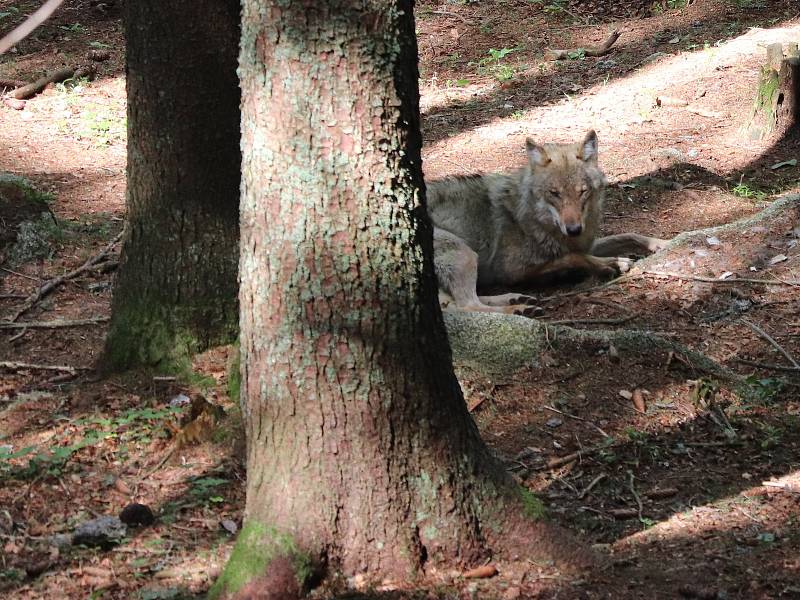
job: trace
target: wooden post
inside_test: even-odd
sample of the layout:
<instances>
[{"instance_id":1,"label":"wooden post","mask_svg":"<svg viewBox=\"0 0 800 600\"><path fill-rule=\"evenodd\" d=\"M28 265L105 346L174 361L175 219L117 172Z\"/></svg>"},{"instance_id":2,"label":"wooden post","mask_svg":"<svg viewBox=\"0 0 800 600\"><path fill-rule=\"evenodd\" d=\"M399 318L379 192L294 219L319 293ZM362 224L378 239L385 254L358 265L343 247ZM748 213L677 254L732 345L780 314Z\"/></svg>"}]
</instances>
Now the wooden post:
<instances>
[{"instance_id":1,"label":"wooden post","mask_svg":"<svg viewBox=\"0 0 800 600\"><path fill-rule=\"evenodd\" d=\"M762 68L751 117L742 129L748 138L756 140L766 139L777 135L797 134L800 129L800 54L797 43L785 44L771 44L766 48L767 58L765 64Z\"/></svg>"}]
</instances>

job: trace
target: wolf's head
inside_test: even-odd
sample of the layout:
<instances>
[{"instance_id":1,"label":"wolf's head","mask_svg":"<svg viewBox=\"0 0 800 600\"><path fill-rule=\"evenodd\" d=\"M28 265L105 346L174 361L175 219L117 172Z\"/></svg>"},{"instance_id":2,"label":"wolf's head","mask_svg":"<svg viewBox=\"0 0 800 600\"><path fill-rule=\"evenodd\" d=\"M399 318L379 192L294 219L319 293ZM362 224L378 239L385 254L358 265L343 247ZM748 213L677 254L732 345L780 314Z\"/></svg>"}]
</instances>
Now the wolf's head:
<instances>
[{"instance_id":1,"label":"wolf's head","mask_svg":"<svg viewBox=\"0 0 800 600\"><path fill-rule=\"evenodd\" d=\"M522 223L532 217L542 225L553 227L569 238L577 238L583 234L594 238L602 213L602 203L607 180L597 163L598 143L596 134L594 130L588 132L581 142L569 144L538 144L529 138L526 142L529 165L523 178L521 204L518 208L518 217Z\"/></svg>"}]
</instances>

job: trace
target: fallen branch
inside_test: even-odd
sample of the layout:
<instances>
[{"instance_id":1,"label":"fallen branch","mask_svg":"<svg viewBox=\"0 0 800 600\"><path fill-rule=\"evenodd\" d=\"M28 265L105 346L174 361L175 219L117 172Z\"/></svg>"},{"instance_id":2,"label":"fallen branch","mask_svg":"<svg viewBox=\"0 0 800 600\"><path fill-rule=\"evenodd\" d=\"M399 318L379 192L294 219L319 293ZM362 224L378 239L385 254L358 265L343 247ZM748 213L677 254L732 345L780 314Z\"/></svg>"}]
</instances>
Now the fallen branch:
<instances>
[{"instance_id":1,"label":"fallen branch","mask_svg":"<svg viewBox=\"0 0 800 600\"><path fill-rule=\"evenodd\" d=\"M546 53L546 58L553 60L560 60L579 55L587 57L598 57L609 53L612 47L620 37L621 33L619 30L614 30L609 36L601 45L583 48L580 47L567 49L548 49Z\"/></svg>"},{"instance_id":2,"label":"fallen branch","mask_svg":"<svg viewBox=\"0 0 800 600\"><path fill-rule=\"evenodd\" d=\"M582 490L578 493L577 498L581 499L587 495L598 483L607 477L606 473L602 473L597 476Z\"/></svg>"},{"instance_id":3,"label":"fallen branch","mask_svg":"<svg viewBox=\"0 0 800 600\"><path fill-rule=\"evenodd\" d=\"M771 370L783 372L800 373L800 369L794 367L790 367L772 364L762 363L741 358L734 358L735 361L739 363L760 368L767 370Z\"/></svg>"},{"instance_id":4,"label":"fallen branch","mask_svg":"<svg viewBox=\"0 0 800 600\"><path fill-rule=\"evenodd\" d=\"M615 444L603 443L590 447L581 449L562 457L550 459L542 469L554 469L570 463L588 455L595 453L602 450L613 448Z\"/></svg>"},{"instance_id":5,"label":"fallen branch","mask_svg":"<svg viewBox=\"0 0 800 600\"><path fill-rule=\"evenodd\" d=\"M773 338L765 331L762 328L746 319L740 319L744 324L768 342L784 356L792 365L796 369L800 369L800 364L798 364L791 354L790 354Z\"/></svg>"},{"instance_id":6,"label":"fallen branch","mask_svg":"<svg viewBox=\"0 0 800 600\"><path fill-rule=\"evenodd\" d=\"M102 323L109 321L110 317L106 316L92 318L75 320L58 320L48 321L26 322L0 322L0 329L12 329L41 328L48 329L73 327L91 325Z\"/></svg>"},{"instance_id":7,"label":"fallen branch","mask_svg":"<svg viewBox=\"0 0 800 600\"><path fill-rule=\"evenodd\" d=\"M93 67L89 66L83 66L81 67L65 67L42 77L33 83L18 88L8 95L10 99L19 100L29 99L42 91L51 83L60 83L68 79L91 76L95 73Z\"/></svg>"},{"instance_id":8,"label":"fallen branch","mask_svg":"<svg viewBox=\"0 0 800 600\"><path fill-rule=\"evenodd\" d=\"M543 408L545 409L564 416L572 419L586 423L591 426L595 429L602 435L607 438L611 437L606 432L593 422L587 419L568 413L559 410L553 407L544 404Z\"/></svg>"},{"instance_id":9,"label":"fallen branch","mask_svg":"<svg viewBox=\"0 0 800 600\"><path fill-rule=\"evenodd\" d=\"M93 369L89 367L75 367L63 365L42 365L29 363L5 361L0 361L0 368L15 371L30 369L31 370L47 370L62 371L77 374L78 371L89 371Z\"/></svg>"},{"instance_id":10,"label":"fallen branch","mask_svg":"<svg viewBox=\"0 0 800 600\"><path fill-rule=\"evenodd\" d=\"M50 17L61 4L63 0L48 0L36 11L32 14L21 24L0 40L0 56L6 52L35 30L39 26Z\"/></svg>"},{"instance_id":11,"label":"fallen branch","mask_svg":"<svg viewBox=\"0 0 800 600\"><path fill-rule=\"evenodd\" d=\"M637 515L639 520L642 521L643 517L643 505L641 499L639 495L636 491L634 483L634 476L632 471L628 471L629 479L629 488L633 496L637 503L638 510Z\"/></svg>"},{"instance_id":12,"label":"fallen branch","mask_svg":"<svg viewBox=\"0 0 800 600\"><path fill-rule=\"evenodd\" d=\"M120 232L100 253L86 261L83 265L68 273L49 280L42 285L37 291L30 295L24 303L9 320L9 322L14 322L23 314L29 310L34 306L43 298L63 283L90 269L99 263L104 260L121 238L124 233Z\"/></svg>"},{"instance_id":13,"label":"fallen branch","mask_svg":"<svg viewBox=\"0 0 800 600\"><path fill-rule=\"evenodd\" d=\"M548 321L541 321L547 325L610 325L623 324L633 319L636 315L628 315L630 316L612 319L572 319Z\"/></svg>"},{"instance_id":14,"label":"fallen branch","mask_svg":"<svg viewBox=\"0 0 800 600\"><path fill-rule=\"evenodd\" d=\"M800 281L785 280L779 279L763 279L741 278L734 278L720 279L708 277L685 275L680 273L660 271L642 271L641 276L652 276L666 278L672 278L689 281L694 281L707 283L728 285L741 283L754 284L775 285L800 286Z\"/></svg>"},{"instance_id":15,"label":"fallen branch","mask_svg":"<svg viewBox=\"0 0 800 600\"><path fill-rule=\"evenodd\" d=\"M27 99L41 92L48 85L52 83L59 83L73 76L76 70L71 67L65 67L51 73L40 78L34 82L18 88L9 94L10 98L21 100Z\"/></svg>"}]
</instances>

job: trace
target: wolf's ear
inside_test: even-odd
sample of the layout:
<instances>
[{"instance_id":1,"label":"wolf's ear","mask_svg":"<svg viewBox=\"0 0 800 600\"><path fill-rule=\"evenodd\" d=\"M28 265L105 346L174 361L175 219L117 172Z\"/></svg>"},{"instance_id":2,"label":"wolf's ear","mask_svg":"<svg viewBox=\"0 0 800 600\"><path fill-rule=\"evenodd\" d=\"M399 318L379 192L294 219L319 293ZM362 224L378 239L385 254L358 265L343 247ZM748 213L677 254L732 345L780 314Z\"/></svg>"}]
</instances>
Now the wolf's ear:
<instances>
[{"instance_id":1,"label":"wolf's ear","mask_svg":"<svg viewBox=\"0 0 800 600\"><path fill-rule=\"evenodd\" d=\"M534 166L546 166L551 160L543 146L534 142L531 138L526 138L526 149L530 163Z\"/></svg>"},{"instance_id":2,"label":"wolf's ear","mask_svg":"<svg viewBox=\"0 0 800 600\"><path fill-rule=\"evenodd\" d=\"M597 163L598 145L597 135L594 130L590 130L586 135L580 146L580 152L578 157L585 162L590 162Z\"/></svg>"}]
</instances>

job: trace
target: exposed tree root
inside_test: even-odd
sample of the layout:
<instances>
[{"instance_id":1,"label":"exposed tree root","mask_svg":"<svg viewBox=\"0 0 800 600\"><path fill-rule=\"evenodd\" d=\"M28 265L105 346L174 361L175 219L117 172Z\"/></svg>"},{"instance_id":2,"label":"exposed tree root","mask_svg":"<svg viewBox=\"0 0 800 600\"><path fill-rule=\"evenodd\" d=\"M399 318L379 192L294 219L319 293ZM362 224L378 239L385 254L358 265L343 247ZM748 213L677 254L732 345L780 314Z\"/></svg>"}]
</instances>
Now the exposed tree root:
<instances>
[{"instance_id":1,"label":"exposed tree root","mask_svg":"<svg viewBox=\"0 0 800 600\"><path fill-rule=\"evenodd\" d=\"M564 326L553 326L531 319L494 313L463 313L453 312L444 314L454 356L454 362L460 366L466 366L488 375L507 376L527 365L537 366L545 350L551 349L568 354L589 343L615 347L623 362L625 354L635 357L660 352L666 356L671 352L681 357L684 363L699 374L713 377L737 387L742 381L742 377L717 363L705 355L690 349L677 342L646 331L630 330L580 330Z\"/></svg>"}]
</instances>

